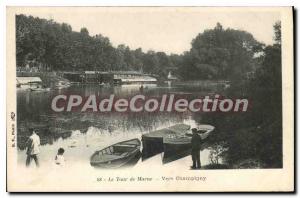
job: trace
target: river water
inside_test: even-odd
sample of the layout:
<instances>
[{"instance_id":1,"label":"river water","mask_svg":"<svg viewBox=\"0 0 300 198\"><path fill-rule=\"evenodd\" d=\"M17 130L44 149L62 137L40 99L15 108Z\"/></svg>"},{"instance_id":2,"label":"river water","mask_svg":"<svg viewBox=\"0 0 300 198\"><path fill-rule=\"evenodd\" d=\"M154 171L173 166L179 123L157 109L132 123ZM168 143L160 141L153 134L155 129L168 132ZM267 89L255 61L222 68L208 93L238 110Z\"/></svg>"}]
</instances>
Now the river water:
<instances>
[{"instance_id":1,"label":"river water","mask_svg":"<svg viewBox=\"0 0 300 198\"><path fill-rule=\"evenodd\" d=\"M70 112L57 113L51 110L51 102L54 97L59 94L74 94L83 96L95 95L101 97L105 97L113 94L118 98L129 98L134 95L141 94L140 85L133 85L111 86L102 87L98 85L73 85L65 89L39 92L17 89L17 121L18 133L17 137L18 143L18 162L25 165L25 143L29 135L28 128L36 128L41 139L41 149L40 158L41 164L52 164L58 148L62 147L66 150L65 155L67 164L82 163L89 165L89 159L92 154L96 150L120 141L132 138L141 138L142 134L181 123L185 123L190 125L201 124L209 124L214 125L214 123L201 123L201 117L206 115L194 115L189 112L182 113L166 112L144 113L136 113L128 112L124 113ZM176 85L164 84L159 85L144 85L143 94L147 97L156 97L165 94L205 96L213 94L217 90L205 89L200 86L192 86L188 84L180 84ZM207 164L209 163L208 156L210 151L206 150L201 156L202 161ZM156 156L157 160L161 161L160 157ZM190 159L188 159L186 163L190 163Z\"/></svg>"}]
</instances>

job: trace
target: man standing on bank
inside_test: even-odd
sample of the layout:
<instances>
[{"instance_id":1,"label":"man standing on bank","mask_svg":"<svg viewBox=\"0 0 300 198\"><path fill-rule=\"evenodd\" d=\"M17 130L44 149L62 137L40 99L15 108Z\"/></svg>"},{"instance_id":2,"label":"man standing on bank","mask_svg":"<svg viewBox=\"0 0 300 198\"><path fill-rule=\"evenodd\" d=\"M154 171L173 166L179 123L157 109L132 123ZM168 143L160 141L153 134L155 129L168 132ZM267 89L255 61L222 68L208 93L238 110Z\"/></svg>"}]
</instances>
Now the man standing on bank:
<instances>
[{"instance_id":1,"label":"man standing on bank","mask_svg":"<svg viewBox=\"0 0 300 198\"><path fill-rule=\"evenodd\" d=\"M201 142L202 140L198 133L196 128L193 128L192 131L192 135L191 144L192 148L191 152L193 164L191 167L193 169L199 169L201 168L200 155Z\"/></svg>"},{"instance_id":2,"label":"man standing on bank","mask_svg":"<svg viewBox=\"0 0 300 198\"><path fill-rule=\"evenodd\" d=\"M38 166L39 168L39 162L38 155L40 151L39 152L40 141L40 137L36 134L35 130L31 129L30 128L31 134L31 135L28 139L26 144L27 146L27 150L26 154L27 154L26 164L27 168L30 164L32 159L34 159L37 168Z\"/></svg>"}]
</instances>

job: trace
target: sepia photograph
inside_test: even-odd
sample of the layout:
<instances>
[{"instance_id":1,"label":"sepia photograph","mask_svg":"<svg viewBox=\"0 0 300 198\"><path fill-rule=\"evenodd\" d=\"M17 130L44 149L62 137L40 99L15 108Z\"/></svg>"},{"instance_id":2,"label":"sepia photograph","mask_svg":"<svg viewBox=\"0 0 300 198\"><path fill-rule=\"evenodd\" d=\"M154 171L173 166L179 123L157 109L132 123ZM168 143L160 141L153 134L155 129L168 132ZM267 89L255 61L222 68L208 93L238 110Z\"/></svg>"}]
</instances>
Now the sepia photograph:
<instances>
[{"instance_id":1,"label":"sepia photograph","mask_svg":"<svg viewBox=\"0 0 300 198\"><path fill-rule=\"evenodd\" d=\"M6 7L7 33L6 46L7 122L7 191L12 192L232 192L294 192L294 104L293 7L14 7Z\"/></svg>"}]
</instances>

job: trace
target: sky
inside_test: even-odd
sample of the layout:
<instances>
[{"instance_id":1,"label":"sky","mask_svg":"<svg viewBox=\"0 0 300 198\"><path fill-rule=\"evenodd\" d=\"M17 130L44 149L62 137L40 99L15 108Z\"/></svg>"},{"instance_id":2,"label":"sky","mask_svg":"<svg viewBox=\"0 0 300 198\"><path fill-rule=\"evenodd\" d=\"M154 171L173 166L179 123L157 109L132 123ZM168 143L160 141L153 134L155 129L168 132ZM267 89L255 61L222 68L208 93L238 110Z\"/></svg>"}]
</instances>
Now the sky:
<instances>
[{"instance_id":1,"label":"sky","mask_svg":"<svg viewBox=\"0 0 300 198\"><path fill-rule=\"evenodd\" d=\"M148 8L142 7L121 8L115 7L87 7L83 8L75 7L56 7L48 8L37 7L35 8L22 8L17 13L29 15L47 19L52 19L57 22L62 23L69 23L72 27L73 31L79 31L83 27L87 28L91 36L98 34L108 37L114 46L121 44L128 45L132 50L140 47L145 51L151 50L158 51L163 51L169 54L173 53L180 54L191 49L191 40L206 29L214 28L217 22L220 22L224 28L231 28L250 32L257 40L266 44L272 44L274 35L273 32L273 24L280 19L280 13L277 9L261 8L230 8L186 7L182 8L176 7L152 7Z\"/></svg>"}]
</instances>

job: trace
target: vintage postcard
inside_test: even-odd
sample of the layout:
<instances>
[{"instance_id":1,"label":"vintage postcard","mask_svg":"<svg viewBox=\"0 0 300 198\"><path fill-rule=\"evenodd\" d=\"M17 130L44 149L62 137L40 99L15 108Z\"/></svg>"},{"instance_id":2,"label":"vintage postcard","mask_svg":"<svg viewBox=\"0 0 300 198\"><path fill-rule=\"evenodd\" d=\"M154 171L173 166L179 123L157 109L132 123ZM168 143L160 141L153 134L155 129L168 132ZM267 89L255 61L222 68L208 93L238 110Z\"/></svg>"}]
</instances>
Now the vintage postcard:
<instances>
[{"instance_id":1,"label":"vintage postcard","mask_svg":"<svg viewBox=\"0 0 300 198\"><path fill-rule=\"evenodd\" d=\"M7 191L12 192L290 192L294 191L294 110L293 7L7 7L6 41L7 45Z\"/></svg>"}]
</instances>

